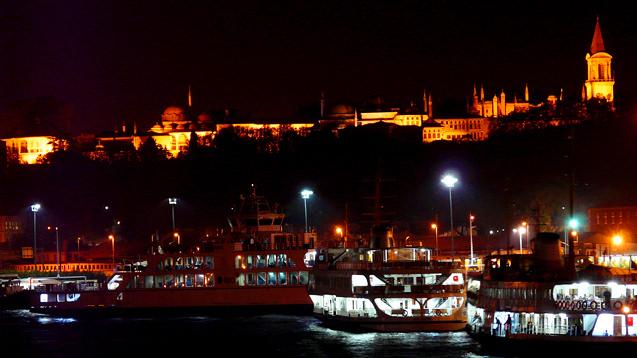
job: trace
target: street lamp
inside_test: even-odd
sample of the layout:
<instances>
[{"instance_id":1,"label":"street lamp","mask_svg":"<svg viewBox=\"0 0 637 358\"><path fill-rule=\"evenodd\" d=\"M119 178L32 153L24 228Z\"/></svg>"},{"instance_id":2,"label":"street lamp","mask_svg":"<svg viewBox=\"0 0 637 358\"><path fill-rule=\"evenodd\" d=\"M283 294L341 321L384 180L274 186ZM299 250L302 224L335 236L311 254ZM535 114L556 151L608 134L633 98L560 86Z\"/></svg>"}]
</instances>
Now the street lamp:
<instances>
[{"instance_id":1,"label":"street lamp","mask_svg":"<svg viewBox=\"0 0 637 358\"><path fill-rule=\"evenodd\" d=\"M439 254L438 241L438 226L436 223L432 223L431 226L432 229L435 230L435 246L436 256L440 255Z\"/></svg>"},{"instance_id":2,"label":"street lamp","mask_svg":"<svg viewBox=\"0 0 637 358\"><path fill-rule=\"evenodd\" d=\"M513 229L514 234L515 233L517 232L519 234L519 238L520 254L522 254L523 248L522 241L522 237L525 232L526 234L526 228L522 226Z\"/></svg>"},{"instance_id":3,"label":"street lamp","mask_svg":"<svg viewBox=\"0 0 637 358\"><path fill-rule=\"evenodd\" d=\"M474 263L474 255L473 240L472 236L473 228L473 221L475 220L475 216L470 213L469 218L469 222L470 250L470 264L473 265Z\"/></svg>"},{"instance_id":4,"label":"street lamp","mask_svg":"<svg viewBox=\"0 0 637 358\"><path fill-rule=\"evenodd\" d=\"M452 257L455 256L454 232L453 220L452 189L458 181L458 179L452 175L448 174L441 179L441 181L449 190L449 199L450 213L451 235Z\"/></svg>"},{"instance_id":5,"label":"street lamp","mask_svg":"<svg viewBox=\"0 0 637 358\"><path fill-rule=\"evenodd\" d=\"M617 234L612 237L612 245L618 246L622 245L623 241L623 237L621 235ZM608 251L609 261L609 266L611 266L611 262L612 258L611 253L611 248L610 246Z\"/></svg>"},{"instance_id":6,"label":"street lamp","mask_svg":"<svg viewBox=\"0 0 637 358\"><path fill-rule=\"evenodd\" d=\"M308 227L307 208L307 198L308 200L312 194L313 196L313 192L312 190L304 189L300 193L304 201L305 222L305 232L308 232Z\"/></svg>"},{"instance_id":7,"label":"street lamp","mask_svg":"<svg viewBox=\"0 0 637 358\"><path fill-rule=\"evenodd\" d=\"M60 277L60 259L59 240L59 231L57 226L53 229L55 229L56 239L56 253L57 273L57 277ZM51 230L51 226L47 227L48 230Z\"/></svg>"},{"instance_id":8,"label":"street lamp","mask_svg":"<svg viewBox=\"0 0 637 358\"><path fill-rule=\"evenodd\" d=\"M172 231L175 232L175 226L176 228L175 221L175 207L177 204L177 198L169 198L168 200L171 207L172 219Z\"/></svg>"},{"instance_id":9,"label":"street lamp","mask_svg":"<svg viewBox=\"0 0 637 358\"><path fill-rule=\"evenodd\" d=\"M178 232L174 232L173 235L173 237L177 240L177 244L180 245L180 234Z\"/></svg>"},{"instance_id":10,"label":"street lamp","mask_svg":"<svg viewBox=\"0 0 637 358\"><path fill-rule=\"evenodd\" d=\"M115 267L115 238L112 234L108 236L108 238L112 243L112 263L114 269Z\"/></svg>"},{"instance_id":11,"label":"street lamp","mask_svg":"<svg viewBox=\"0 0 637 358\"><path fill-rule=\"evenodd\" d=\"M37 234L36 215L38 211L39 211L41 207L39 203L34 203L36 204L31 205L31 210L33 213L33 239L34 243L33 248L33 254L34 264L37 264Z\"/></svg>"},{"instance_id":12,"label":"street lamp","mask_svg":"<svg viewBox=\"0 0 637 358\"><path fill-rule=\"evenodd\" d=\"M525 233L527 250L530 250L530 224L525 221L524 220L521 224L525 229Z\"/></svg>"}]
</instances>

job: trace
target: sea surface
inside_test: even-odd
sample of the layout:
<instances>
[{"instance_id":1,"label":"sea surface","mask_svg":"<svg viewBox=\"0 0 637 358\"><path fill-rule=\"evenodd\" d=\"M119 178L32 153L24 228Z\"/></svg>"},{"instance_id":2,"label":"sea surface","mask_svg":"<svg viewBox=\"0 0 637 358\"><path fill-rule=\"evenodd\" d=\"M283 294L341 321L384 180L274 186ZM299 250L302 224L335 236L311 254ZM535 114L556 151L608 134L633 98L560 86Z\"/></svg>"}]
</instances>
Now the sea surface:
<instances>
[{"instance_id":1,"label":"sea surface","mask_svg":"<svg viewBox=\"0 0 637 358\"><path fill-rule=\"evenodd\" d=\"M0 311L0 342L2 346L3 357L20 357L181 357L212 357L216 356L231 357L235 356L266 357L277 356L286 357L488 357L480 352L480 346L464 332L442 333L351 333L323 327L320 321L310 316L271 315L225 318L200 317L118 318L85 319L55 318L22 310Z\"/></svg>"}]
</instances>

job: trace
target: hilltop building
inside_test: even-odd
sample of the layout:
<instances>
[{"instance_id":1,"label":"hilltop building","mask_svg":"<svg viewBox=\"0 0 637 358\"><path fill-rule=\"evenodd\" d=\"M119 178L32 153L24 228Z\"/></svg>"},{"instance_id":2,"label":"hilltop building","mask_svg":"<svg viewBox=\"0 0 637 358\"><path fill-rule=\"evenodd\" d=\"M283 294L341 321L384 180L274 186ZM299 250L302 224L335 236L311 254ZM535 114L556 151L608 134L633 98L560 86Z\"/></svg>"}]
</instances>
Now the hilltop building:
<instances>
[{"instance_id":1,"label":"hilltop building","mask_svg":"<svg viewBox=\"0 0 637 358\"><path fill-rule=\"evenodd\" d=\"M583 90L583 100L601 99L606 100L613 108L614 98L614 74L611 67L612 57L606 50L604 45L599 18L598 16L597 19L592 41L590 48L590 52L586 55L587 67L587 79L585 82Z\"/></svg>"},{"instance_id":2,"label":"hilltop building","mask_svg":"<svg viewBox=\"0 0 637 358\"><path fill-rule=\"evenodd\" d=\"M495 94L491 100L486 100L485 96L484 87L480 85L480 92L479 97L475 85L474 84L472 100L470 111L470 115L484 117L504 117L516 112L528 112L531 107L529 100L529 92L528 85L525 85L523 101L518 100L517 96L514 96L512 102L507 102L507 98L504 90L501 91L499 97Z\"/></svg>"}]
</instances>

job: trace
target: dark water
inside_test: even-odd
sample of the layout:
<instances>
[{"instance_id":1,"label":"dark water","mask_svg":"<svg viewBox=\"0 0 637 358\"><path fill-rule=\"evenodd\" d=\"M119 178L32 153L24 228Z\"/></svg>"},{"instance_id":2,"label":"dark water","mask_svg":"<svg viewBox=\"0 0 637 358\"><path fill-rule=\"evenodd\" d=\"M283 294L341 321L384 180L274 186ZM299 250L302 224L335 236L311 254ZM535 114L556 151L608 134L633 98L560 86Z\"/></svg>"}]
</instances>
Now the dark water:
<instances>
[{"instance_id":1,"label":"dark water","mask_svg":"<svg viewBox=\"0 0 637 358\"><path fill-rule=\"evenodd\" d=\"M22 310L0 312L0 340L4 357L136 357L191 356L211 357L215 356L290 357L482 357L478 345L465 332L445 333L349 333L326 328L315 318L303 316L269 315L237 318L184 317L180 318L140 318L70 319L52 318Z\"/></svg>"}]
</instances>

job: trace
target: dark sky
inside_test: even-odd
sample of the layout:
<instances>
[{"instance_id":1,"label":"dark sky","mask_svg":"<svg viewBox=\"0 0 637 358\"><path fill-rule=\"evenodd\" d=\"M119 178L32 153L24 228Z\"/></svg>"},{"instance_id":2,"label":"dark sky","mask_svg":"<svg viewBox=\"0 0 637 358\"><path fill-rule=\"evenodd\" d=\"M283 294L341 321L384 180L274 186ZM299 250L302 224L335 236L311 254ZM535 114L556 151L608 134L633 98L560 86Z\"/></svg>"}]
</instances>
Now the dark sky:
<instances>
[{"instance_id":1,"label":"dark sky","mask_svg":"<svg viewBox=\"0 0 637 358\"><path fill-rule=\"evenodd\" d=\"M185 105L188 84L192 84L195 107L202 109L234 108L246 116L265 118L292 117L299 107L317 102L321 90L325 91L329 103L365 100L378 95L388 100L405 101L419 98L424 87L432 90L437 99L454 98L461 100L470 92L474 81L485 82L488 97L501 88L522 95L524 83L528 81L532 97L539 100L563 87L567 96L578 96L585 73L585 54L592 38L596 14L600 14L606 47L615 58L617 100L626 102L635 96L637 43L634 13L618 2L577 3L569 6L549 2L449 1L317 1L313 2L169 1L16 1L0 3L0 107L18 100L42 96L54 96L72 107L76 132L111 129L117 121L136 121L142 129L157 119L165 107L172 104Z\"/></svg>"}]
</instances>

